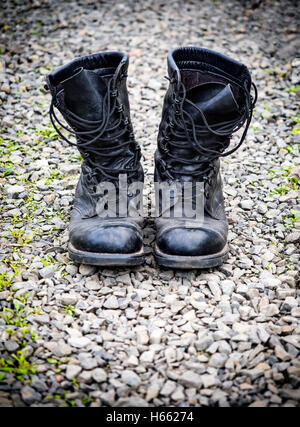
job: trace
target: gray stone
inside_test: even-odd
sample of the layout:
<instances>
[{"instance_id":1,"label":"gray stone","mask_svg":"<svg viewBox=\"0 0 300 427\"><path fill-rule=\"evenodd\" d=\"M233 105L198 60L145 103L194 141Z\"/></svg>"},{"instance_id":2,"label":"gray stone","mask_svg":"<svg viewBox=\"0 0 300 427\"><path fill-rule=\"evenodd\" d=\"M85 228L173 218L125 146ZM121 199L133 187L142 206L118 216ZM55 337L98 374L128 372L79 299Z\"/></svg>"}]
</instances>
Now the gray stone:
<instances>
[{"instance_id":1,"label":"gray stone","mask_svg":"<svg viewBox=\"0 0 300 427\"><path fill-rule=\"evenodd\" d=\"M46 392L49 388L46 383L46 382L36 377L31 382L31 386L39 392L44 393L42 392Z\"/></svg>"},{"instance_id":2,"label":"gray stone","mask_svg":"<svg viewBox=\"0 0 300 427\"><path fill-rule=\"evenodd\" d=\"M196 349L199 351L204 351L214 343L214 341L213 337L209 334L204 334L206 335L201 335L197 341L195 343Z\"/></svg>"},{"instance_id":3,"label":"gray stone","mask_svg":"<svg viewBox=\"0 0 300 427\"><path fill-rule=\"evenodd\" d=\"M88 290L93 291L97 291L101 290L102 286L98 279L95 279L91 277L91 278L86 279L86 283L85 286Z\"/></svg>"},{"instance_id":4,"label":"gray stone","mask_svg":"<svg viewBox=\"0 0 300 427\"><path fill-rule=\"evenodd\" d=\"M45 279L48 279L53 277L55 272L54 266L52 265L48 265L50 266L45 267L39 271L40 276Z\"/></svg>"},{"instance_id":5,"label":"gray stone","mask_svg":"<svg viewBox=\"0 0 300 427\"><path fill-rule=\"evenodd\" d=\"M133 388L138 388L141 383L141 380L139 376L134 372L129 370L126 370L122 372L121 377L122 381L129 386Z\"/></svg>"},{"instance_id":6,"label":"gray stone","mask_svg":"<svg viewBox=\"0 0 300 427\"><path fill-rule=\"evenodd\" d=\"M92 377L97 383L101 383L106 381L107 379L107 374L104 370L104 369L99 368L92 370Z\"/></svg>"},{"instance_id":7,"label":"gray stone","mask_svg":"<svg viewBox=\"0 0 300 427\"><path fill-rule=\"evenodd\" d=\"M25 187L20 185L8 185L6 188L6 193L8 198L15 199L19 197L20 197L20 195L26 191Z\"/></svg>"},{"instance_id":8,"label":"gray stone","mask_svg":"<svg viewBox=\"0 0 300 427\"><path fill-rule=\"evenodd\" d=\"M78 295L74 294L63 294L61 297L61 303L64 305L71 306L75 306L78 300Z\"/></svg>"},{"instance_id":9,"label":"gray stone","mask_svg":"<svg viewBox=\"0 0 300 427\"><path fill-rule=\"evenodd\" d=\"M214 353L209 361L209 365L215 368L223 368L228 358L228 355L224 353L216 353L215 355Z\"/></svg>"},{"instance_id":10,"label":"gray stone","mask_svg":"<svg viewBox=\"0 0 300 427\"><path fill-rule=\"evenodd\" d=\"M10 295L10 292L8 291L4 291L0 292L0 301L3 301L4 299L4 301L8 299Z\"/></svg>"},{"instance_id":11,"label":"gray stone","mask_svg":"<svg viewBox=\"0 0 300 427\"><path fill-rule=\"evenodd\" d=\"M278 314L279 314L279 310L276 304L269 304L261 308L260 313L263 314L268 317L272 317Z\"/></svg>"},{"instance_id":12,"label":"gray stone","mask_svg":"<svg viewBox=\"0 0 300 427\"><path fill-rule=\"evenodd\" d=\"M160 394L163 396L169 396L175 391L176 387L176 382L168 380L164 385L160 391Z\"/></svg>"},{"instance_id":13,"label":"gray stone","mask_svg":"<svg viewBox=\"0 0 300 427\"><path fill-rule=\"evenodd\" d=\"M20 345L16 342L11 340L9 340L5 342L4 345L7 350L7 351L12 352L14 352L18 350L19 346Z\"/></svg>"},{"instance_id":14,"label":"gray stone","mask_svg":"<svg viewBox=\"0 0 300 427\"><path fill-rule=\"evenodd\" d=\"M295 401L298 402L300 401L300 390L293 390L286 388L280 390L280 396L285 399L290 399Z\"/></svg>"},{"instance_id":15,"label":"gray stone","mask_svg":"<svg viewBox=\"0 0 300 427\"><path fill-rule=\"evenodd\" d=\"M299 231L295 231L293 232L288 234L286 238L286 242L289 243L295 243L300 242L300 233Z\"/></svg>"},{"instance_id":16,"label":"gray stone","mask_svg":"<svg viewBox=\"0 0 300 427\"><path fill-rule=\"evenodd\" d=\"M50 323L50 318L48 314L40 314L42 315L38 315L34 317L34 321L42 325L46 325Z\"/></svg>"},{"instance_id":17,"label":"gray stone","mask_svg":"<svg viewBox=\"0 0 300 427\"><path fill-rule=\"evenodd\" d=\"M143 399L135 396L136 397L132 397L120 398L114 405L114 407L147 407L149 406L147 402Z\"/></svg>"},{"instance_id":18,"label":"gray stone","mask_svg":"<svg viewBox=\"0 0 300 427\"><path fill-rule=\"evenodd\" d=\"M101 399L104 404L109 406L113 406L115 401L115 391L112 389L105 393L101 393Z\"/></svg>"},{"instance_id":19,"label":"gray stone","mask_svg":"<svg viewBox=\"0 0 300 427\"><path fill-rule=\"evenodd\" d=\"M89 276L93 275L96 271L96 267L94 266L89 265L81 264L79 268L79 273L84 276Z\"/></svg>"},{"instance_id":20,"label":"gray stone","mask_svg":"<svg viewBox=\"0 0 300 427\"><path fill-rule=\"evenodd\" d=\"M298 349L300 349L300 333L299 335L297 334L293 335L282 337L282 340L292 345Z\"/></svg>"},{"instance_id":21,"label":"gray stone","mask_svg":"<svg viewBox=\"0 0 300 427\"><path fill-rule=\"evenodd\" d=\"M91 370L96 368L98 364L95 358L91 358L90 357L86 358L81 361L81 365L84 370Z\"/></svg>"},{"instance_id":22,"label":"gray stone","mask_svg":"<svg viewBox=\"0 0 300 427\"><path fill-rule=\"evenodd\" d=\"M219 298L220 298L222 294L221 291L220 287L217 283L213 281L209 281L208 284L210 290L214 297Z\"/></svg>"},{"instance_id":23,"label":"gray stone","mask_svg":"<svg viewBox=\"0 0 300 427\"><path fill-rule=\"evenodd\" d=\"M235 288L235 283L232 281L229 280L225 280L220 283L222 290L223 294L231 296Z\"/></svg>"},{"instance_id":24,"label":"gray stone","mask_svg":"<svg viewBox=\"0 0 300 427\"><path fill-rule=\"evenodd\" d=\"M87 347L91 342L91 340L85 337L73 337L68 340L68 344L73 347L80 349Z\"/></svg>"},{"instance_id":25,"label":"gray stone","mask_svg":"<svg viewBox=\"0 0 300 427\"><path fill-rule=\"evenodd\" d=\"M289 296L290 297L286 297L284 301L284 307L287 309L292 310L294 308L298 307L298 302L296 298Z\"/></svg>"},{"instance_id":26,"label":"gray stone","mask_svg":"<svg viewBox=\"0 0 300 427\"><path fill-rule=\"evenodd\" d=\"M129 274L124 274L126 275L121 275L116 277L117 282L119 282L127 286L130 286L132 284L131 279Z\"/></svg>"},{"instance_id":27,"label":"gray stone","mask_svg":"<svg viewBox=\"0 0 300 427\"><path fill-rule=\"evenodd\" d=\"M36 392L32 387L28 386L24 386L21 390L21 396L23 400L27 405L31 405L35 403L40 402L42 397L40 393Z\"/></svg>"},{"instance_id":28,"label":"gray stone","mask_svg":"<svg viewBox=\"0 0 300 427\"><path fill-rule=\"evenodd\" d=\"M201 376L195 372L188 370L187 369L179 378L179 382L184 386L190 388L194 388L199 389L201 388L203 384Z\"/></svg>"}]
</instances>

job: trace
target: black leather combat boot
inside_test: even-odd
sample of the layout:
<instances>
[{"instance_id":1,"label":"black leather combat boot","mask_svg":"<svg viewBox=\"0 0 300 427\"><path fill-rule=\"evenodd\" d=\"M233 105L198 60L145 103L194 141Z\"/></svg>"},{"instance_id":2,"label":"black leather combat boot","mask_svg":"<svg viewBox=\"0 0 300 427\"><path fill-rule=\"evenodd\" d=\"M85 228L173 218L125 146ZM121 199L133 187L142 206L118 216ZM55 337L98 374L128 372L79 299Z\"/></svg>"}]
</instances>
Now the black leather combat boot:
<instances>
[{"instance_id":1,"label":"black leather combat boot","mask_svg":"<svg viewBox=\"0 0 300 427\"><path fill-rule=\"evenodd\" d=\"M228 253L227 239L228 227L225 214L220 171L220 158L233 153L244 141L251 119L257 95L255 86L255 100L250 96L251 78L246 66L221 54L205 49L194 47L184 47L172 50L168 56L168 68L170 85L165 97L158 139L158 146L155 157L155 173L157 213L156 223L157 235L155 254L158 264L169 267L182 268L205 268L220 265L227 259ZM235 148L225 151L229 146L232 133L241 128L245 123L245 128L240 141ZM166 216L162 198L168 192L169 203ZM177 209L182 207L182 202L192 202L187 216L184 209ZM188 182L191 187L190 192L186 193L184 187ZM202 205L202 215L196 205L198 201ZM175 190L167 192L168 185ZM178 188L182 190L178 198Z\"/></svg>"},{"instance_id":2,"label":"black leather combat boot","mask_svg":"<svg viewBox=\"0 0 300 427\"><path fill-rule=\"evenodd\" d=\"M105 52L78 58L52 72L46 79L52 95L52 103L50 109L50 117L53 125L63 140L77 147L83 158L82 171L76 191L74 207L70 227L69 255L72 259L81 263L105 266L139 265L144 262L143 249L141 207L144 175L140 160L140 148L135 141L130 120L130 113L126 81L129 57L121 52ZM76 143L70 141L59 128L58 124L76 137ZM69 126L64 125L57 116L54 107L58 109Z\"/></svg>"}]
</instances>

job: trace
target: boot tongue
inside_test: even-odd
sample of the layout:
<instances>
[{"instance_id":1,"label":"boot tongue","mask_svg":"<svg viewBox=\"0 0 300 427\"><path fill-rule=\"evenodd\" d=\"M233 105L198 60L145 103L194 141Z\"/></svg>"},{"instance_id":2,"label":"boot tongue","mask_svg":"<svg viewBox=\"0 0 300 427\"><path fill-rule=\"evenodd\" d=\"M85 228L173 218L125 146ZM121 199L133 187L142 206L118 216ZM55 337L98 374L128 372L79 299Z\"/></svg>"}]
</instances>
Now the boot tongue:
<instances>
[{"instance_id":1,"label":"boot tongue","mask_svg":"<svg viewBox=\"0 0 300 427\"><path fill-rule=\"evenodd\" d=\"M61 83L64 90L64 99L66 107L75 114L84 119L94 121L102 119L102 111L103 99L107 91L107 87L104 81L96 72L79 68L74 75Z\"/></svg>"},{"instance_id":2,"label":"boot tongue","mask_svg":"<svg viewBox=\"0 0 300 427\"><path fill-rule=\"evenodd\" d=\"M204 125L202 116L196 106L203 112L208 124L220 123L227 120L231 120L238 117L238 105L232 92L230 84L226 84L218 82L207 82L196 86L186 91L186 99L192 102L192 104L186 101L183 106L184 110L190 114L196 125ZM172 155L189 160L194 160L196 165L184 165L180 164L181 180L192 180L190 172L203 170L204 171L208 168L209 164L205 157L196 152L190 145L182 144L182 148L176 147L172 147ZM215 141L221 139L213 135L208 132L204 137L199 136L199 141L202 146L208 149L216 150L219 146ZM223 137L225 143L227 137ZM187 175L182 175L183 171Z\"/></svg>"},{"instance_id":3,"label":"boot tongue","mask_svg":"<svg viewBox=\"0 0 300 427\"><path fill-rule=\"evenodd\" d=\"M239 106L233 94L230 84L228 84L209 82L210 83L205 83L188 90L186 94L186 99L190 101L203 112L209 124L221 122L225 120L231 120L237 117ZM184 108L193 118L196 124L203 124L202 114L192 105L188 102L184 102Z\"/></svg>"}]
</instances>

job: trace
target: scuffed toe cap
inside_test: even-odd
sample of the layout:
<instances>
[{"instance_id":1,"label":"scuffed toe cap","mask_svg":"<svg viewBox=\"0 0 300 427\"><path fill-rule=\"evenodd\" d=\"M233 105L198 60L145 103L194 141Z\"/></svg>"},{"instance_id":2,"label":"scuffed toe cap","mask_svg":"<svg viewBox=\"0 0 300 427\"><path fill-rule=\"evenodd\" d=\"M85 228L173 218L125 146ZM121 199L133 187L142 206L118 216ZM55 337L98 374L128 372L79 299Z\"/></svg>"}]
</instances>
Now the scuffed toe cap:
<instances>
[{"instance_id":1,"label":"scuffed toe cap","mask_svg":"<svg viewBox=\"0 0 300 427\"><path fill-rule=\"evenodd\" d=\"M178 228L180 227L166 230L159 235L157 239L157 245L160 251L166 254L182 256L202 256L215 254L221 251L226 246L226 242L220 234L211 230L199 228Z\"/></svg>"},{"instance_id":2,"label":"scuffed toe cap","mask_svg":"<svg viewBox=\"0 0 300 427\"><path fill-rule=\"evenodd\" d=\"M122 225L108 226L102 225L84 226L84 224L71 232L70 241L77 250L102 254L129 254L137 252L141 250L143 245L143 242L141 234L135 227Z\"/></svg>"}]
</instances>

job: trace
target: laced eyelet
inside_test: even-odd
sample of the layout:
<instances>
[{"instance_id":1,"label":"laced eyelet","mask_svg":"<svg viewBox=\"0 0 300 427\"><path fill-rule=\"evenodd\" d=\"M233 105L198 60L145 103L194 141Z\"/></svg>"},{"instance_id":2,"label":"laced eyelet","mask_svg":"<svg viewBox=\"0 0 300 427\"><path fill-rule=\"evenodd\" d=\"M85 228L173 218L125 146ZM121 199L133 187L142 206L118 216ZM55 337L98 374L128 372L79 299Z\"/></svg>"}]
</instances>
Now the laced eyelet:
<instances>
[{"instance_id":1,"label":"laced eyelet","mask_svg":"<svg viewBox=\"0 0 300 427\"><path fill-rule=\"evenodd\" d=\"M165 146L162 147L162 152L167 155L168 153L169 155L169 149Z\"/></svg>"},{"instance_id":2,"label":"laced eyelet","mask_svg":"<svg viewBox=\"0 0 300 427\"><path fill-rule=\"evenodd\" d=\"M120 104L117 109L118 112L121 113L123 112L123 104Z\"/></svg>"},{"instance_id":3,"label":"laced eyelet","mask_svg":"<svg viewBox=\"0 0 300 427\"><path fill-rule=\"evenodd\" d=\"M117 97L118 95L118 90L117 89L113 89L111 92L111 96L113 97Z\"/></svg>"}]
</instances>

